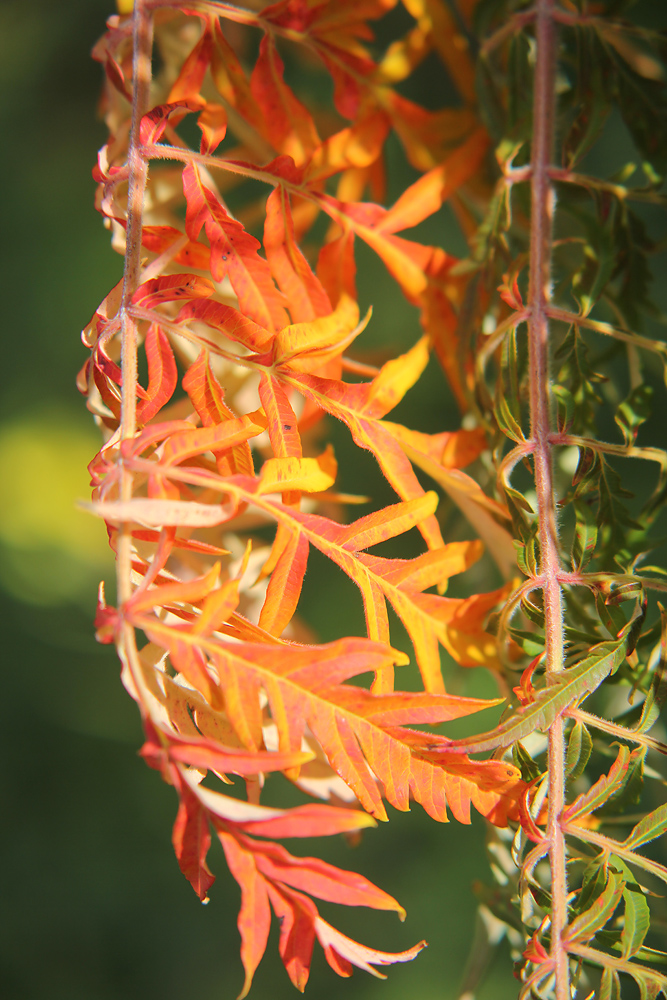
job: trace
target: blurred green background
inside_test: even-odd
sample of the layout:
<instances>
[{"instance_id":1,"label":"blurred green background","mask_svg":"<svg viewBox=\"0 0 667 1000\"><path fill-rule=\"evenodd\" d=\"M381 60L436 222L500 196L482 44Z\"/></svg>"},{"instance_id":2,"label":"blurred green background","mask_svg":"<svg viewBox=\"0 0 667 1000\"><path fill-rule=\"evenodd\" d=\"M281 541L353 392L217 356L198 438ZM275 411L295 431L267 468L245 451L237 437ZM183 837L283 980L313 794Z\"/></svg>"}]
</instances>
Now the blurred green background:
<instances>
[{"instance_id":1,"label":"blurred green background","mask_svg":"<svg viewBox=\"0 0 667 1000\"><path fill-rule=\"evenodd\" d=\"M0 989L7 1000L177 1000L233 1000L243 983L236 921L239 893L215 847L210 861L218 879L207 907L202 907L179 872L169 840L177 803L174 794L136 755L142 738L136 709L121 687L115 652L94 642L92 624L97 583L103 577L113 595L113 571L102 526L73 507L75 498L88 496L86 465L100 444L73 380L86 355L77 335L122 270L94 207L91 168L106 131L95 115L101 71L88 55L112 8L111 0L1 0L0 53L4 238L2 246L3 327L0 404L0 614L2 618L2 886L4 929L0 937ZM396 896L409 912L405 926L388 914L323 906L321 911L343 930L383 950L403 950L425 937L432 946L412 964L390 968L386 984L357 971L349 983L338 979L316 951L308 993L315 998L450 1000L457 996L476 916L472 880L487 877L483 823L437 825L416 806L410 814L392 813L392 823L369 833L355 850L341 840L293 845L296 854L312 851L341 866L359 870ZM361 298L376 305L369 344L401 347L413 342L419 332L416 316L390 284L381 265L361 249ZM341 590L315 556L304 596L304 613L323 640L362 629L361 605L353 589ZM431 369L417 398L401 411L407 422L428 431L456 426L451 403L442 403L439 374ZM276 927L250 996L257 1000L295 996L278 958ZM340 488L365 489L386 503L391 498L371 463L345 466L348 438L337 428L333 438L348 479ZM508 1000L518 992L503 945L478 1000ZM480 678L479 693L492 693Z\"/></svg>"}]
</instances>

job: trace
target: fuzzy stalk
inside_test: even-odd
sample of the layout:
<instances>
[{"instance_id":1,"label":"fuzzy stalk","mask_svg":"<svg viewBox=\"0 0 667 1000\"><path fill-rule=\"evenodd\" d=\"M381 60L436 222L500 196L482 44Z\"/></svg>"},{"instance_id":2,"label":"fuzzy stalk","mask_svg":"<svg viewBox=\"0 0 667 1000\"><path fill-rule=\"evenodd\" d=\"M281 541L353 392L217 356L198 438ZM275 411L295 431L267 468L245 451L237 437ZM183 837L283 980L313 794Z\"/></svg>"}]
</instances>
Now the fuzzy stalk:
<instances>
[{"instance_id":1,"label":"fuzzy stalk","mask_svg":"<svg viewBox=\"0 0 667 1000\"><path fill-rule=\"evenodd\" d=\"M148 108L152 75L151 61L153 38L153 22L143 0L135 0L133 15L133 93L132 116L127 156L129 181L128 191L126 239L121 307L120 306L122 387L120 437L121 441L134 437L136 430L137 356L137 320L131 315L130 304L141 278L141 240L143 221L143 209L148 172L148 161L142 151L140 140L140 125L142 116ZM131 597L131 534L128 525L120 525L117 554L118 600L120 605ZM133 491L133 472L124 467L120 457L120 500L125 501L131 499Z\"/></svg>"},{"instance_id":2,"label":"fuzzy stalk","mask_svg":"<svg viewBox=\"0 0 667 1000\"><path fill-rule=\"evenodd\" d=\"M143 114L149 109L152 74L153 20L144 0L134 0L133 19L133 91L132 114L127 156L129 181L128 188L126 238L121 305L119 314L121 326L121 362L122 380L120 442L134 437L136 432L137 355L137 321L130 311L132 298L141 280L141 262L143 210L148 174L148 162L140 143L140 125ZM135 631L129 622L121 620L118 642L118 654L132 680L143 716L144 712L145 683L138 656ZM132 595L132 540L130 524L122 523L119 528L116 563L118 604L120 609ZM132 498L134 486L134 472L124 466L123 459L119 454L120 476L119 491L122 502Z\"/></svg>"},{"instance_id":3,"label":"fuzzy stalk","mask_svg":"<svg viewBox=\"0 0 667 1000\"><path fill-rule=\"evenodd\" d=\"M530 378L530 419L539 525L540 563L545 619L547 676L560 672L564 668L563 613L553 471L549 346L549 316L554 194L550 175L554 143L555 91L557 28L553 14L554 0L537 0L535 25L536 41L531 172L530 272L528 298L528 343ZM548 775L549 789L546 837L549 846L552 898L551 929L551 959L554 964L556 1000L570 1000L568 953L560 941L567 923L567 883L565 838L559 822L565 799L564 758L564 722L559 716L550 727L548 739Z\"/></svg>"}]
</instances>

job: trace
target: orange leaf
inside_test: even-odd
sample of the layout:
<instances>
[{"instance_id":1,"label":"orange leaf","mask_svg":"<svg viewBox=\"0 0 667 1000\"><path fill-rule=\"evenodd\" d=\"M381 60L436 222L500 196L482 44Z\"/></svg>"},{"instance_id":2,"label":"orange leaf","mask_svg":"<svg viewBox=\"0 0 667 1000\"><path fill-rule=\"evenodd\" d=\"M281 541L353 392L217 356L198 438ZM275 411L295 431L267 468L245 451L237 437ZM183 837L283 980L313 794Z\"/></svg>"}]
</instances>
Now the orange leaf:
<instances>
[{"instance_id":1,"label":"orange leaf","mask_svg":"<svg viewBox=\"0 0 667 1000\"><path fill-rule=\"evenodd\" d=\"M443 488L476 530L496 562L504 577L509 577L515 572L516 556L510 532L503 526L509 519L507 509L484 493L478 483L459 469L449 466L451 455L446 446L440 456L437 436L423 435L396 424L384 421L384 425L392 434L411 461L425 472Z\"/></svg>"},{"instance_id":2,"label":"orange leaf","mask_svg":"<svg viewBox=\"0 0 667 1000\"><path fill-rule=\"evenodd\" d=\"M224 393L211 368L208 352L204 348L196 360L189 368L182 383L203 425L209 427L235 418L234 412L224 403ZM247 441L232 448L232 471L244 474L254 475L254 468L250 446ZM220 471L220 461L227 461L224 453L213 451Z\"/></svg>"},{"instance_id":3,"label":"orange leaf","mask_svg":"<svg viewBox=\"0 0 667 1000\"><path fill-rule=\"evenodd\" d=\"M238 925L241 936L241 956L246 975L243 988L237 1000L242 1000L249 992L254 973L266 949L271 919L266 883L255 867L252 853L244 849L237 839L219 829L218 835L223 847L229 869L241 888L242 898L241 907L238 918Z\"/></svg>"},{"instance_id":4,"label":"orange leaf","mask_svg":"<svg viewBox=\"0 0 667 1000\"><path fill-rule=\"evenodd\" d=\"M186 113L200 111L204 102L200 99L176 99L154 108L142 117L140 125L140 140L143 145L154 145L158 143L172 115L176 120L175 124L183 118Z\"/></svg>"},{"instance_id":5,"label":"orange leaf","mask_svg":"<svg viewBox=\"0 0 667 1000\"><path fill-rule=\"evenodd\" d=\"M297 419L287 395L278 380L263 374L260 378L259 394L268 422L267 428L274 453L278 458L284 458L291 457L300 458L302 454L301 441L298 430Z\"/></svg>"},{"instance_id":6,"label":"orange leaf","mask_svg":"<svg viewBox=\"0 0 667 1000\"><path fill-rule=\"evenodd\" d=\"M170 650L176 669L188 668L188 679L213 703L224 701L226 713L243 744L255 750L262 743L259 690L265 690L278 731L280 749L288 753L300 749L307 723L335 769L375 819L387 819L380 792L368 768L383 785L387 800L399 810L408 810L411 787L418 800L427 799L435 776L415 757L416 770L411 767L412 753L401 729L386 731L387 722L399 727L411 722L434 723L467 715L497 703L443 694L405 693L378 695L342 683L361 672L379 669L401 656L383 644L349 638L316 648L293 645L270 646L247 643L229 644L213 638L200 641L197 648L185 628L178 632L178 642L171 627L141 614L132 618L151 641ZM182 646L205 651L219 679L219 692L216 696L211 689L214 682L201 659L197 678L190 662L183 657ZM444 791L438 819L446 819Z\"/></svg>"},{"instance_id":7,"label":"orange leaf","mask_svg":"<svg viewBox=\"0 0 667 1000\"><path fill-rule=\"evenodd\" d=\"M389 410L396 406L424 369L428 361L427 339L423 338L405 355L386 363L372 383L349 384L308 374L282 374L282 378L318 406L347 424L356 443L373 453L383 472L398 495L407 500L423 497L424 493L403 450L379 419ZM442 539L436 519L430 516L419 522L419 529L430 548L442 546Z\"/></svg>"},{"instance_id":8,"label":"orange leaf","mask_svg":"<svg viewBox=\"0 0 667 1000\"><path fill-rule=\"evenodd\" d=\"M314 122L306 107L297 99L283 79L284 66L272 36L267 34L261 39L258 59L251 75L250 86L252 95L263 113L264 131L277 152L291 156L298 166L306 162L320 142Z\"/></svg>"},{"instance_id":9,"label":"orange leaf","mask_svg":"<svg viewBox=\"0 0 667 1000\"><path fill-rule=\"evenodd\" d=\"M165 275L147 280L140 285L132 298L132 302L146 309L152 309L157 305L168 302L184 299L197 299L210 296L214 290L214 285L210 280L186 273Z\"/></svg>"},{"instance_id":10,"label":"orange leaf","mask_svg":"<svg viewBox=\"0 0 667 1000\"><path fill-rule=\"evenodd\" d=\"M219 283L227 274L238 298L241 311L265 329L272 330L286 325L287 320L282 304L282 298L273 285L268 264L257 252L260 243L245 230L239 222L231 218L215 193L203 184L198 167L191 163L183 168L183 188L187 202L186 231L191 241L196 241L203 226L211 246L211 275Z\"/></svg>"},{"instance_id":11,"label":"orange leaf","mask_svg":"<svg viewBox=\"0 0 667 1000\"><path fill-rule=\"evenodd\" d=\"M192 886L199 898L204 901L215 879L207 865L206 858L211 841L208 816L195 795L183 784L180 789L180 797L179 808L172 834L173 847L181 870Z\"/></svg>"},{"instance_id":12,"label":"orange leaf","mask_svg":"<svg viewBox=\"0 0 667 1000\"><path fill-rule=\"evenodd\" d=\"M190 458L208 451L216 451L232 449L263 432L266 427L264 414L259 410L241 417L236 417L211 426L180 431L167 437L163 444L162 461L165 465L177 464Z\"/></svg>"},{"instance_id":13,"label":"orange leaf","mask_svg":"<svg viewBox=\"0 0 667 1000\"><path fill-rule=\"evenodd\" d=\"M342 293L334 311L308 322L297 323L284 328L276 334L274 353L274 365L278 367L287 367L290 371L306 372L316 370L337 356L362 332L370 318L370 310L363 321L359 324L359 310L355 301Z\"/></svg>"},{"instance_id":14,"label":"orange leaf","mask_svg":"<svg viewBox=\"0 0 667 1000\"><path fill-rule=\"evenodd\" d=\"M151 324L145 340L145 348L148 365L148 374L149 380L145 400L140 400L137 406L137 420L145 424L153 418L166 403L170 400L177 385L177 369L173 353L168 338L156 324Z\"/></svg>"},{"instance_id":15,"label":"orange leaf","mask_svg":"<svg viewBox=\"0 0 667 1000\"><path fill-rule=\"evenodd\" d=\"M198 96L211 58L212 45L210 33L206 29L197 43L183 63L178 77L172 86L167 100L173 102Z\"/></svg>"},{"instance_id":16,"label":"orange leaf","mask_svg":"<svg viewBox=\"0 0 667 1000\"><path fill-rule=\"evenodd\" d=\"M489 146L489 139L485 130L478 127L465 142L458 146L439 164L421 177L403 192L397 201L380 219L375 228L376 232L389 234L413 227L436 212L447 199L471 177L477 173L481 161Z\"/></svg>"},{"instance_id":17,"label":"orange leaf","mask_svg":"<svg viewBox=\"0 0 667 1000\"><path fill-rule=\"evenodd\" d=\"M193 242L184 237L180 230L170 226L144 226L142 233L142 245L147 249L159 255L178 242L181 248L172 258L174 262L189 267L208 271L210 264L210 248L200 243Z\"/></svg>"},{"instance_id":18,"label":"orange leaf","mask_svg":"<svg viewBox=\"0 0 667 1000\"><path fill-rule=\"evenodd\" d=\"M310 182L324 179L350 167L367 167L380 156L385 140L390 130L390 122L384 112L373 109L352 126L335 133L318 146L307 165L305 177Z\"/></svg>"},{"instance_id":19,"label":"orange leaf","mask_svg":"<svg viewBox=\"0 0 667 1000\"><path fill-rule=\"evenodd\" d=\"M183 306L176 318L176 324L189 320L194 320L205 324L213 329L221 332L230 339L238 342L252 351L262 350L273 338L272 331L250 319L234 308L214 300L206 300L197 298Z\"/></svg>"},{"instance_id":20,"label":"orange leaf","mask_svg":"<svg viewBox=\"0 0 667 1000\"><path fill-rule=\"evenodd\" d=\"M338 931L321 918L316 921L316 933L318 940L325 950L325 957L332 968L340 974L350 974L343 965L344 972L340 973L340 960L362 969L379 978L386 978L383 974L378 972L373 966L412 961L427 944L424 940L409 950L399 953L388 953L369 948L347 937Z\"/></svg>"},{"instance_id":21,"label":"orange leaf","mask_svg":"<svg viewBox=\"0 0 667 1000\"><path fill-rule=\"evenodd\" d=\"M197 124L202 132L202 137L200 145L200 152L204 154L212 154L225 137L227 129L227 115L223 106L213 103L207 103L199 115Z\"/></svg>"},{"instance_id":22,"label":"orange leaf","mask_svg":"<svg viewBox=\"0 0 667 1000\"><path fill-rule=\"evenodd\" d=\"M180 739L170 735L169 756L172 760L187 764L198 769L208 769L215 772L242 775L276 771L299 766L314 757L311 753L295 752L290 753L261 751L250 751L229 747L223 747L219 743L208 740L191 738L187 740Z\"/></svg>"},{"instance_id":23,"label":"orange leaf","mask_svg":"<svg viewBox=\"0 0 667 1000\"><path fill-rule=\"evenodd\" d=\"M261 133L263 132L263 115L252 94L247 78L236 54L224 35L218 16L214 15L209 19L212 29L213 47L211 57L211 73L217 89L224 99ZM271 151L267 150L267 159Z\"/></svg>"},{"instance_id":24,"label":"orange leaf","mask_svg":"<svg viewBox=\"0 0 667 1000\"><path fill-rule=\"evenodd\" d=\"M293 322L313 321L317 316L327 316L332 310L329 298L321 283L313 273L295 240L294 226L288 193L279 185L268 197L266 207L266 218L264 228L264 247L271 271L279 287L287 299Z\"/></svg>"},{"instance_id":25,"label":"orange leaf","mask_svg":"<svg viewBox=\"0 0 667 1000\"><path fill-rule=\"evenodd\" d=\"M296 534L283 525L279 525L269 558L262 569L261 577L270 575L265 599L259 618L260 626L275 635L281 635L296 611L306 570L309 548L307 539L300 534Z\"/></svg>"}]
</instances>

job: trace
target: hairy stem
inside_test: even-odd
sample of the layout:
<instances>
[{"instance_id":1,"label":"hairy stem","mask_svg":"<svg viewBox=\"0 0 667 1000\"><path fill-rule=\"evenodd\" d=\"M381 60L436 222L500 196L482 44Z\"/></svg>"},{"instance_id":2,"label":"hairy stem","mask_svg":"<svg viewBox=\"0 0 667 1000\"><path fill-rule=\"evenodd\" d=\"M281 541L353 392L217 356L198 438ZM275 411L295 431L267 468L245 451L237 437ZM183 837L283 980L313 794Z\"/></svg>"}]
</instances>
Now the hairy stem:
<instances>
[{"instance_id":1,"label":"hairy stem","mask_svg":"<svg viewBox=\"0 0 667 1000\"><path fill-rule=\"evenodd\" d=\"M126 242L122 296L120 311L121 339L122 394L120 435L122 440L134 437L136 429L137 353L137 323L129 308L133 296L139 284L141 275L141 239L144 201L148 171L148 162L142 152L139 134L141 118L149 106L153 31L152 19L142 0L135 0L133 30L133 96L132 117L127 159L129 180L128 187ZM129 525L122 525L119 533L117 562L118 582L118 599L120 605L131 596L131 534ZM120 499L125 502L133 496L133 472L121 464L120 487Z\"/></svg>"},{"instance_id":2,"label":"hairy stem","mask_svg":"<svg viewBox=\"0 0 667 1000\"><path fill-rule=\"evenodd\" d=\"M564 665L563 634L563 614L553 480L551 433L551 400L549 384L549 327L550 279L554 197L550 173L554 140L556 47L556 26L553 14L554 0L537 0L535 25L537 48L534 91L531 190L530 272L528 333L530 378L530 414L538 514L542 586L544 601L547 675L552 675L562 670ZM565 838L560 825L560 817L564 804L564 723L559 716L550 727L548 753L549 797L546 837L548 841L552 883L551 954L556 976L555 1000L568 1000L570 993L567 949L560 942L567 923L567 887Z\"/></svg>"},{"instance_id":3,"label":"hairy stem","mask_svg":"<svg viewBox=\"0 0 667 1000\"><path fill-rule=\"evenodd\" d=\"M133 15L133 95L131 127L127 154L128 188L126 238L122 295L120 311L122 388L120 434L121 441L134 437L136 430L137 356L137 321L130 308L132 298L141 280L141 245L144 203L148 172L148 161L140 144L140 126L142 115L149 109L152 72L153 20L143 0L135 0ZM129 622L123 621L118 643L119 655L132 680L140 705L145 695L145 684L138 654L134 629ZM118 603L120 608L132 595L132 543L131 526L124 522L119 529L117 556ZM120 500L124 501L133 498L134 474L119 455L120 473Z\"/></svg>"}]
</instances>

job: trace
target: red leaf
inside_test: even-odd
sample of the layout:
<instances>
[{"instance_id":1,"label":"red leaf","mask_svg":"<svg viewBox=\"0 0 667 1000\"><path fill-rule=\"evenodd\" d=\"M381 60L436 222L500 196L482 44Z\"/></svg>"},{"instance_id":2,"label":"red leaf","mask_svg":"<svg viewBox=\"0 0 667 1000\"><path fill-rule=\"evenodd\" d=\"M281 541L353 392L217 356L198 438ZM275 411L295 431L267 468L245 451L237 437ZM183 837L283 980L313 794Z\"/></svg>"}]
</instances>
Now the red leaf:
<instances>
[{"instance_id":1,"label":"red leaf","mask_svg":"<svg viewBox=\"0 0 667 1000\"><path fill-rule=\"evenodd\" d=\"M207 865L206 858L211 840L209 826L208 815L196 797L185 784L181 783L179 788L180 798L179 808L172 834L172 841L180 869L202 901L206 899L209 890L215 879Z\"/></svg>"},{"instance_id":2,"label":"red leaf","mask_svg":"<svg viewBox=\"0 0 667 1000\"><path fill-rule=\"evenodd\" d=\"M299 752L289 753L262 751L249 751L232 747L224 747L210 740L192 738L185 740L170 735L169 757L173 760L188 764L199 769L208 769L218 773L244 775L276 771L299 766L312 758L312 754Z\"/></svg>"},{"instance_id":3,"label":"red leaf","mask_svg":"<svg viewBox=\"0 0 667 1000\"><path fill-rule=\"evenodd\" d=\"M318 916L315 927L318 940L324 949L327 960L333 969L340 975L349 976L353 965L366 971L378 978L387 978L379 972L372 966L412 961L427 944L424 940L407 951L399 953L388 953L369 948L356 942L342 934Z\"/></svg>"},{"instance_id":4,"label":"red leaf","mask_svg":"<svg viewBox=\"0 0 667 1000\"><path fill-rule=\"evenodd\" d=\"M243 1000L249 991L254 973L265 951L270 925L270 910L266 884L256 869L252 855L232 836L219 829L218 834L222 844L230 871L241 887L242 901L238 919L238 925L242 940L241 956L246 975L243 989L237 1000Z\"/></svg>"},{"instance_id":5,"label":"red leaf","mask_svg":"<svg viewBox=\"0 0 667 1000\"><path fill-rule=\"evenodd\" d=\"M310 966L315 939L315 923L318 916L316 908L309 899L284 887L278 887L270 885L268 891L273 909L281 924L279 946L279 950L283 963L294 986L303 992L309 977Z\"/></svg>"},{"instance_id":6,"label":"red leaf","mask_svg":"<svg viewBox=\"0 0 667 1000\"><path fill-rule=\"evenodd\" d=\"M272 341L273 335L270 330L247 317L232 307L213 300L196 299L183 306L176 319L177 323L191 319L204 323L213 329L222 332L230 339L238 342L252 351L259 351Z\"/></svg>"},{"instance_id":7,"label":"red leaf","mask_svg":"<svg viewBox=\"0 0 667 1000\"><path fill-rule=\"evenodd\" d=\"M257 869L267 878L323 900L353 906L366 906L374 909L395 911L404 919L405 912L395 899L357 873L345 871L316 858L299 858L292 856L283 846L269 842L252 842ZM244 836L241 841L247 846L248 842Z\"/></svg>"},{"instance_id":8,"label":"red leaf","mask_svg":"<svg viewBox=\"0 0 667 1000\"><path fill-rule=\"evenodd\" d=\"M140 141L145 147L157 144L161 138L171 116L178 112L176 124L189 112L195 112L201 110L204 101L189 99L179 99L157 106L142 117L140 125Z\"/></svg>"},{"instance_id":9,"label":"red leaf","mask_svg":"<svg viewBox=\"0 0 667 1000\"><path fill-rule=\"evenodd\" d=\"M190 274L172 274L150 279L141 284L132 297L132 302L146 309L152 309L158 304L186 299L197 299L209 297L214 291L214 285L207 279Z\"/></svg>"},{"instance_id":10,"label":"red leaf","mask_svg":"<svg viewBox=\"0 0 667 1000\"><path fill-rule=\"evenodd\" d=\"M145 342L145 349L147 358L149 379L147 391L147 399L140 401L137 407L137 419L143 423L149 422L171 398L177 384L177 369L173 353L168 338L156 324L151 324Z\"/></svg>"}]
</instances>

